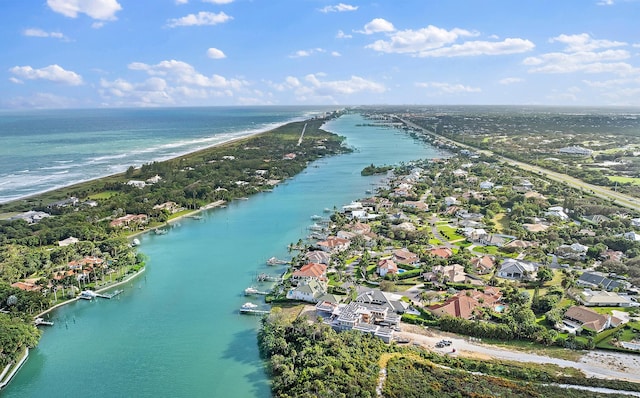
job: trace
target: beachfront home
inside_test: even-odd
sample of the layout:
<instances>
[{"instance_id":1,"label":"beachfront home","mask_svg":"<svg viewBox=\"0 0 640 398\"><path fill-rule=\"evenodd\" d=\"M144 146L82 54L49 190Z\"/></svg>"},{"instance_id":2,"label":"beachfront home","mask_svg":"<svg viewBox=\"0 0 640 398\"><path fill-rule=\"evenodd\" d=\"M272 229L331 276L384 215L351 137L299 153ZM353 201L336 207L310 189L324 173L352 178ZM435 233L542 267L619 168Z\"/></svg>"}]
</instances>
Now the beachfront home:
<instances>
[{"instance_id":1,"label":"beachfront home","mask_svg":"<svg viewBox=\"0 0 640 398\"><path fill-rule=\"evenodd\" d=\"M143 181L139 180L129 180L126 184L130 186L131 186L135 187L139 189L143 189L147 184Z\"/></svg>"},{"instance_id":2,"label":"beachfront home","mask_svg":"<svg viewBox=\"0 0 640 398\"><path fill-rule=\"evenodd\" d=\"M21 219L25 221L29 224L34 224L45 218L52 216L48 213L40 211L28 211L9 218L9 220L14 220Z\"/></svg>"},{"instance_id":3,"label":"beachfront home","mask_svg":"<svg viewBox=\"0 0 640 398\"><path fill-rule=\"evenodd\" d=\"M497 272L497 276L505 279L524 280L533 280L535 278L539 264L509 258L502 261L500 270Z\"/></svg>"}]
</instances>

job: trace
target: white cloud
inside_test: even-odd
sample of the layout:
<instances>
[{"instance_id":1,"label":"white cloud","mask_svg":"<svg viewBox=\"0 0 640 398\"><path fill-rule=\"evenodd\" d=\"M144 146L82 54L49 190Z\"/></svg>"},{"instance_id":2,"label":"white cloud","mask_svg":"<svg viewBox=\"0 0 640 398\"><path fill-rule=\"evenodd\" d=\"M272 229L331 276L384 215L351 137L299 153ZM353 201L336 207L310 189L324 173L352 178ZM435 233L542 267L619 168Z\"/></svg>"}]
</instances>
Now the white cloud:
<instances>
[{"instance_id":1,"label":"white cloud","mask_svg":"<svg viewBox=\"0 0 640 398\"><path fill-rule=\"evenodd\" d=\"M376 51L388 53L417 53L442 47L447 44L455 42L459 37L474 36L478 34L465 30L456 28L450 31L430 25L428 27L417 30L405 30L396 32L389 35L389 40L378 40L373 43L366 46L366 48L370 48Z\"/></svg>"},{"instance_id":2,"label":"white cloud","mask_svg":"<svg viewBox=\"0 0 640 398\"><path fill-rule=\"evenodd\" d=\"M104 22L100 21L98 22L97 22L92 23L91 27L94 29L98 29L102 28L105 24Z\"/></svg>"},{"instance_id":3,"label":"white cloud","mask_svg":"<svg viewBox=\"0 0 640 398\"><path fill-rule=\"evenodd\" d=\"M37 93L28 97L15 97L5 101L2 105L12 108L33 108L37 109L58 108L66 108L77 107L80 105L86 106L86 103L80 104L78 100L74 98L69 98L49 93Z\"/></svg>"},{"instance_id":4,"label":"white cloud","mask_svg":"<svg viewBox=\"0 0 640 398\"><path fill-rule=\"evenodd\" d=\"M466 86L461 84L452 84L444 82L419 82L414 84L415 86L421 88L436 89L432 94L450 94L473 93L477 93L483 91L477 87Z\"/></svg>"},{"instance_id":5,"label":"white cloud","mask_svg":"<svg viewBox=\"0 0 640 398\"><path fill-rule=\"evenodd\" d=\"M563 43L567 45L565 51L569 52L592 51L598 49L624 46L628 43L608 40L600 40L592 39L588 33L582 33L584 34L569 35L563 34L548 40L552 43L557 42Z\"/></svg>"},{"instance_id":6,"label":"white cloud","mask_svg":"<svg viewBox=\"0 0 640 398\"><path fill-rule=\"evenodd\" d=\"M207 51L207 55L209 58L216 59L221 59L226 58L226 56L223 51L220 50L216 48L209 48Z\"/></svg>"},{"instance_id":7,"label":"white cloud","mask_svg":"<svg viewBox=\"0 0 640 398\"><path fill-rule=\"evenodd\" d=\"M288 57L291 58L295 58L308 57L316 53L323 53L327 51L321 48L312 48L314 49L303 50L299 50L297 51L293 54Z\"/></svg>"},{"instance_id":8,"label":"white cloud","mask_svg":"<svg viewBox=\"0 0 640 398\"><path fill-rule=\"evenodd\" d=\"M59 32L47 32L41 29L37 28L28 28L23 31L23 35L25 36L32 37L53 38L65 40L68 40L65 35Z\"/></svg>"},{"instance_id":9,"label":"white cloud","mask_svg":"<svg viewBox=\"0 0 640 398\"><path fill-rule=\"evenodd\" d=\"M297 101L317 103L319 101L326 101L335 103L347 101L349 96L361 93L382 93L386 91L385 85L357 76L352 76L347 80L325 80L325 73L307 74L302 80L292 76L288 76L283 83L266 82L276 90L281 92L286 91L293 91Z\"/></svg>"},{"instance_id":10,"label":"white cloud","mask_svg":"<svg viewBox=\"0 0 640 398\"><path fill-rule=\"evenodd\" d=\"M218 13L206 12L202 11L197 14L190 14L186 16L179 18L170 19L167 24L168 27L189 26L214 25L224 23L234 18L229 16L223 12Z\"/></svg>"},{"instance_id":11,"label":"white cloud","mask_svg":"<svg viewBox=\"0 0 640 398\"><path fill-rule=\"evenodd\" d=\"M175 0L175 2L177 5L188 4L188 1L190 0Z\"/></svg>"},{"instance_id":12,"label":"white cloud","mask_svg":"<svg viewBox=\"0 0 640 398\"><path fill-rule=\"evenodd\" d=\"M468 41L461 44L455 44L448 47L444 47L432 50L422 51L416 55L420 57L447 57L468 56L491 55L500 55L522 53L532 50L535 46L531 41L518 38L508 38L500 42L476 41Z\"/></svg>"},{"instance_id":13,"label":"white cloud","mask_svg":"<svg viewBox=\"0 0 640 398\"><path fill-rule=\"evenodd\" d=\"M505 85L509 85L522 82L525 81L521 78L509 77L508 78L504 78L500 80L499 79L499 84Z\"/></svg>"},{"instance_id":14,"label":"white cloud","mask_svg":"<svg viewBox=\"0 0 640 398\"><path fill-rule=\"evenodd\" d=\"M332 56L337 57L343 56L342 55L342 54L336 51L332 51L331 54Z\"/></svg>"},{"instance_id":15,"label":"white cloud","mask_svg":"<svg viewBox=\"0 0 640 398\"><path fill-rule=\"evenodd\" d=\"M336 35L336 38L343 39L349 39L353 37L353 36L349 34L346 34L341 30L340 29Z\"/></svg>"},{"instance_id":16,"label":"white cloud","mask_svg":"<svg viewBox=\"0 0 640 398\"><path fill-rule=\"evenodd\" d=\"M56 64L39 69L35 69L30 66L16 66L11 68L10 72L22 79L33 80L41 79L75 86L80 85L83 83L82 77L78 74L72 71L68 71Z\"/></svg>"},{"instance_id":17,"label":"white cloud","mask_svg":"<svg viewBox=\"0 0 640 398\"><path fill-rule=\"evenodd\" d=\"M9 80L10 81L13 83L18 84L22 84L25 82L15 77L10 77Z\"/></svg>"},{"instance_id":18,"label":"white cloud","mask_svg":"<svg viewBox=\"0 0 640 398\"><path fill-rule=\"evenodd\" d=\"M391 32L396 31L392 23L384 19L380 18L375 18L364 26L364 30L358 31L356 32L360 33L367 34L367 35L381 32Z\"/></svg>"},{"instance_id":19,"label":"white cloud","mask_svg":"<svg viewBox=\"0 0 640 398\"><path fill-rule=\"evenodd\" d=\"M337 12L356 11L358 8L358 6L354 6L342 3L338 3L340 4L330 6L326 6L318 10L321 12L326 13L333 12Z\"/></svg>"},{"instance_id":20,"label":"white cloud","mask_svg":"<svg viewBox=\"0 0 640 398\"><path fill-rule=\"evenodd\" d=\"M619 75L638 74L640 69L625 61L631 57L630 53L623 49L611 49L615 47L627 46L627 43L607 40L594 40L587 33L577 35L560 35L549 40L553 43L557 42L567 44L564 52L553 52L525 58L523 64L530 67L529 72L536 73L610 73Z\"/></svg>"},{"instance_id":21,"label":"white cloud","mask_svg":"<svg viewBox=\"0 0 640 398\"><path fill-rule=\"evenodd\" d=\"M184 105L202 104L203 102L221 99L228 103L229 98L235 98L239 102L236 95L247 92L249 83L239 79L231 79L215 74L207 76L197 71L194 67L187 63L175 60L166 60L153 65L137 62L127 65L130 70L145 72L150 77L137 83L122 79L110 81L102 79L100 85L100 94L112 106L132 105L137 106Z\"/></svg>"},{"instance_id":22,"label":"white cloud","mask_svg":"<svg viewBox=\"0 0 640 398\"><path fill-rule=\"evenodd\" d=\"M122 8L117 0L47 0L47 5L55 12L71 18L76 18L80 14L85 14L94 19L105 21L115 20L117 19L115 15Z\"/></svg>"},{"instance_id":23,"label":"white cloud","mask_svg":"<svg viewBox=\"0 0 640 398\"><path fill-rule=\"evenodd\" d=\"M229 4L233 2L235 0L202 0L203 2L208 3L221 5L225 4Z\"/></svg>"},{"instance_id":24,"label":"white cloud","mask_svg":"<svg viewBox=\"0 0 640 398\"><path fill-rule=\"evenodd\" d=\"M604 5L609 6L614 5L614 0L601 0L597 2L597 5Z\"/></svg>"}]
</instances>

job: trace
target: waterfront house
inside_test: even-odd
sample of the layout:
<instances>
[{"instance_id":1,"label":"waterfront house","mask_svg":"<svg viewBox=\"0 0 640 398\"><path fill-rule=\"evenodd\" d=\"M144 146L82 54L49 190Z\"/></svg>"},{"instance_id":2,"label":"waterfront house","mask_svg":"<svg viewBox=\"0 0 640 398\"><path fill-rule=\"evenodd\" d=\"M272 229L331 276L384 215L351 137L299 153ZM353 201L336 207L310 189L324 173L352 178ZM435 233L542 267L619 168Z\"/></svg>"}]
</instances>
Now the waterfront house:
<instances>
[{"instance_id":1,"label":"waterfront house","mask_svg":"<svg viewBox=\"0 0 640 398\"><path fill-rule=\"evenodd\" d=\"M323 264L313 263L309 263L304 265L298 270L294 271L291 277L291 282L296 285L307 284L310 280L315 280L319 282L327 282L326 274L327 266Z\"/></svg>"},{"instance_id":2,"label":"waterfront house","mask_svg":"<svg viewBox=\"0 0 640 398\"><path fill-rule=\"evenodd\" d=\"M305 258L311 263L316 263L320 264L329 265L331 260L331 255L328 253L324 251L318 250L314 251L310 251L305 254Z\"/></svg>"},{"instance_id":3,"label":"waterfront house","mask_svg":"<svg viewBox=\"0 0 640 398\"><path fill-rule=\"evenodd\" d=\"M321 283L316 280L310 280L306 283L298 286L289 290L286 295L286 299L294 300L303 301L311 303L317 303L322 296L325 295L326 291L325 285Z\"/></svg>"},{"instance_id":4,"label":"waterfront house","mask_svg":"<svg viewBox=\"0 0 640 398\"><path fill-rule=\"evenodd\" d=\"M395 262L391 259L383 259L378 262L377 267L377 272L381 277L385 277L388 274L398 274L398 268Z\"/></svg>"},{"instance_id":5,"label":"waterfront house","mask_svg":"<svg viewBox=\"0 0 640 398\"><path fill-rule=\"evenodd\" d=\"M148 219L147 215L143 214L134 215L130 214L126 215L118 218L110 222L110 226L114 228L125 228L129 227L133 225L142 225L147 223Z\"/></svg>"},{"instance_id":6,"label":"waterfront house","mask_svg":"<svg viewBox=\"0 0 640 398\"><path fill-rule=\"evenodd\" d=\"M29 224L34 224L45 218L52 216L48 213L40 211L28 211L9 218L9 220L14 220L21 219L25 221Z\"/></svg>"},{"instance_id":7,"label":"waterfront house","mask_svg":"<svg viewBox=\"0 0 640 398\"><path fill-rule=\"evenodd\" d=\"M620 324L620 320L610 315L600 314L590 309L583 306L572 306L567 309L563 318L563 324L569 326L570 330L574 330L578 332L583 329L587 329L598 333L610 327L614 327Z\"/></svg>"},{"instance_id":8,"label":"waterfront house","mask_svg":"<svg viewBox=\"0 0 640 398\"><path fill-rule=\"evenodd\" d=\"M151 177L144 181L148 184L155 184L161 181L162 179L163 178L156 174L155 176Z\"/></svg>"},{"instance_id":9,"label":"waterfront house","mask_svg":"<svg viewBox=\"0 0 640 398\"><path fill-rule=\"evenodd\" d=\"M350 247L350 241L346 239L340 238L333 236L329 236L326 240L317 242L316 245L319 249L328 253L335 253L346 250Z\"/></svg>"},{"instance_id":10,"label":"waterfront house","mask_svg":"<svg viewBox=\"0 0 640 398\"><path fill-rule=\"evenodd\" d=\"M497 276L505 279L524 280L534 280L539 266L538 263L528 262L509 258L502 261L501 267L497 273Z\"/></svg>"},{"instance_id":11,"label":"waterfront house","mask_svg":"<svg viewBox=\"0 0 640 398\"><path fill-rule=\"evenodd\" d=\"M143 181L139 180L130 180L125 184L127 185L135 187L139 189L143 189L146 185L147 184Z\"/></svg>"}]
</instances>

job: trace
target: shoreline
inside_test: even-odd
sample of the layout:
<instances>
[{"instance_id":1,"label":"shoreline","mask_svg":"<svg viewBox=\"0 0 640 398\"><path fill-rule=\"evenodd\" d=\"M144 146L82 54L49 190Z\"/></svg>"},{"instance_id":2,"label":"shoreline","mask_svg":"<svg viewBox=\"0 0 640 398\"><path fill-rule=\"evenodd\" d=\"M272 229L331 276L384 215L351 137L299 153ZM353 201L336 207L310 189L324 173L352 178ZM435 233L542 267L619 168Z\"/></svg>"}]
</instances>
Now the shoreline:
<instances>
[{"instance_id":1,"label":"shoreline","mask_svg":"<svg viewBox=\"0 0 640 398\"><path fill-rule=\"evenodd\" d=\"M133 279L146 271L146 266L145 266L133 274L123 280L107 286L95 290L96 294L121 285L127 283ZM60 303L34 316L34 319L46 314L58 308L73 302L79 300L79 297L76 297Z\"/></svg>"},{"instance_id":2,"label":"shoreline","mask_svg":"<svg viewBox=\"0 0 640 398\"><path fill-rule=\"evenodd\" d=\"M244 131L247 133L240 136L232 138L204 147L166 158L153 158L146 163L170 161L191 156L200 152L209 150L218 147L222 147L226 145L267 133L274 130L291 123L302 122L310 120L310 117L303 117L299 120L296 118L280 123L276 123L267 127L263 130L253 131ZM56 191L70 189L79 186L83 184L97 181L103 179L118 177L124 175L126 170L119 172L100 176L83 180L41 191L5 201L0 201L0 208L20 201L27 201L35 199L41 195L50 194ZM135 169L138 169L142 166L139 166Z\"/></svg>"}]
</instances>

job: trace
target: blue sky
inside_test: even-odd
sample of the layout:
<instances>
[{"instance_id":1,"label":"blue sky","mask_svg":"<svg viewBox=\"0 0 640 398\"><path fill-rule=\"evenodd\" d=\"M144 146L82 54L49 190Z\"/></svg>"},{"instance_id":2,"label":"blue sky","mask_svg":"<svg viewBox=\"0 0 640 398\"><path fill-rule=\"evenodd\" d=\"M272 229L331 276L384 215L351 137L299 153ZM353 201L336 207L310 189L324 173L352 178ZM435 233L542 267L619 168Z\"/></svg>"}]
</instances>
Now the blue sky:
<instances>
[{"instance_id":1,"label":"blue sky","mask_svg":"<svg viewBox=\"0 0 640 398\"><path fill-rule=\"evenodd\" d=\"M283 0L0 0L0 75L0 108L67 108L90 107L331 104L342 105L379 104L464 104L640 106L640 0L391 0L367 1Z\"/></svg>"}]
</instances>

